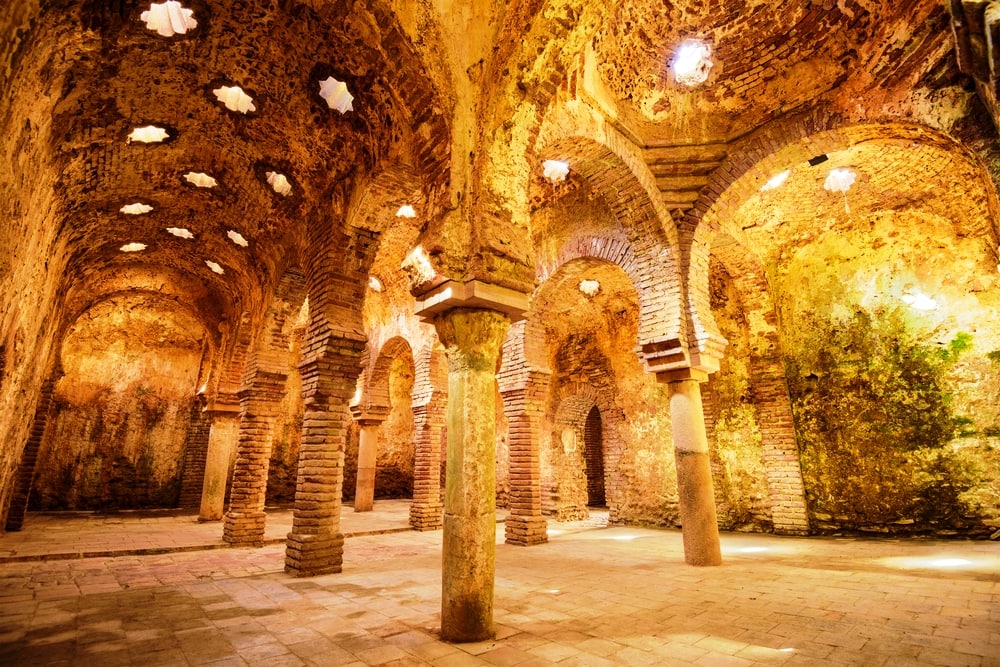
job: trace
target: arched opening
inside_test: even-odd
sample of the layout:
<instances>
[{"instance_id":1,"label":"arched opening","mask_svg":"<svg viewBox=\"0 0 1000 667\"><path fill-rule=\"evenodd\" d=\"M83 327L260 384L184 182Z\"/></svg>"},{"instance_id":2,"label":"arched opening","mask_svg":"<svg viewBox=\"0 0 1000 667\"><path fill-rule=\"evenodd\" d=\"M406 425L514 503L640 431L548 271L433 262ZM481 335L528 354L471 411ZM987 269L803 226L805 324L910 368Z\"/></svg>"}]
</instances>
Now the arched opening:
<instances>
[{"instance_id":1,"label":"arched opening","mask_svg":"<svg viewBox=\"0 0 1000 667\"><path fill-rule=\"evenodd\" d=\"M600 412L595 405L590 411L586 419L584 433L585 449L584 454L586 470L588 503L588 507L602 507L606 506L604 471L603 427Z\"/></svg>"}]
</instances>

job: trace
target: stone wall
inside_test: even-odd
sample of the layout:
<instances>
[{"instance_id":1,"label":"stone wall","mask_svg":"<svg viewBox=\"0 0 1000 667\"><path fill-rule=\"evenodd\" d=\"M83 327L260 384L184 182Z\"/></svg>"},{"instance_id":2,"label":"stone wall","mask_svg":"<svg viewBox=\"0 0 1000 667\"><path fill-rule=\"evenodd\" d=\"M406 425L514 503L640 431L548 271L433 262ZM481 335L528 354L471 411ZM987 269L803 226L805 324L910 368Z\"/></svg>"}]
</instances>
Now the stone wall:
<instances>
[{"instance_id":1,"label":"stone wall","mask_svg":"<svg viewBox=\"0 0 1000 667\"><path fill-rule=\"evenodd\" d=\"M56 384L51 425L41 449L30 507L41 509L95 509L175 506L179 495L184 451L203 351L203 330L196 320L151 298L135 296L109 300L91 309L70 329L61 351L65 376Z\"/></svg>"}]
</instances>

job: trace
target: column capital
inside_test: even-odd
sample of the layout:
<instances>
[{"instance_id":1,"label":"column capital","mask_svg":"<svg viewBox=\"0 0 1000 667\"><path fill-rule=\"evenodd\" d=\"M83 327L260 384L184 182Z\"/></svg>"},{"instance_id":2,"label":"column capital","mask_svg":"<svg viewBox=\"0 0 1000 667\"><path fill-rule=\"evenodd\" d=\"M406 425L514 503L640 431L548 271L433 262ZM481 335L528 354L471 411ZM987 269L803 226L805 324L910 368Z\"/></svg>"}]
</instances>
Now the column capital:
<instances>
[{"instance_id":1,"label":"column capital","mask_svg":"<svg viewBox=\"0 0 1000 667\"><path fill-rule=\"evenodd\" d=\"M687 367L664 371L656 372L655 376L658 383L671 383L692 380L702 383L707 382L709 378L709 372L696 368Z\"/></svg>"},{"instance_id":2,"label":"column capital","mask_svg":"<svg viewBox=\"0 0 1000 667\"><path fill-rule=\"evenodd\" d=\"M477 280L465 282L447 280L417 297L416 314L425 321L432 322L438 315L455 308L471 308L497 311L508 316L511 322L522 321L530 305L530 296L516 290Z\"/></svg>"},{"instance_id":3,"label":"column capital","mask_svg":"<svg viewBox=\"0 0 1000 667\"><path fill-rule=\"evenodd\" d=\"M353 419L361 426L376 426L385 421L389 413L390 408L386 406L371 406L351 405L350 410Z\"/></svg>"}]
</instances>

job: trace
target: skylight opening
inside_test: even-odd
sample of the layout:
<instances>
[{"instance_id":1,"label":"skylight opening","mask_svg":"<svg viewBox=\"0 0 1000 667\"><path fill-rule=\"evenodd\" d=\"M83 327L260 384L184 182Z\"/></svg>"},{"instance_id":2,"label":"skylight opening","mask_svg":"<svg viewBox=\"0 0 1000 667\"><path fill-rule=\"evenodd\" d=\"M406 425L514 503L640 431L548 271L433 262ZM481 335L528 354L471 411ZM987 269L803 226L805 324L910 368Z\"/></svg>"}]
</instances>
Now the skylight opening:
<instances>
[{"instance_id":1,"label":"skylight opening","mask_svg":"<svg viewBox=\"0 0 1000 667\"><path fill-rule=\"evenodd\" d=\"M275 192L283 196L288 196L291 194L292 188L285 175L277 172L267 171L266 176L267 182Z\"/></svg>"},{"instance_id":2,"label":"skylight opening","mask_svg":"<svg viewBox=\"0 0 1000 667\"><path fill-rule=\"evenodd\" d=\"M839 192L846 193L854 183L856 179L856 173L850 169L842 168L832 169L828 175L824 183L824 189L833 192Z\"/></svg>"},{"instance_id":3,"label":"skylight opening","mask_svg":"<svg viewBox=\"0 0 1000 667\"><path fill-rule=\"evenodd\" d=\"M205 263L208 267L212 271L217 274L222 275L224 274L224 270L222 266L215 262L210 260L205 260Z\"/></svg>"},{"instance_id":4,"label":"skylight opening","mask_svg":"<svg viewBox=\"0 0 1000 667\"><path fill-rule=\"evenodd\" d=\"M137 242L133 242L124 245L119 248L120 251L129 253L134 252L138 252L146 249L148 245L141 243Z\"/></svg>"},{"instance_id":5,"label":"skylight opening","mask_svg":"<svg viewBox=\"0 0 1000 667\"><path fill-rule=\"evenodd\" d=\"M580 282L578 286L579 290L585 295L589 297L595 296L598 292L600 288L600 284L598 281L586 279Z\"/></svg>"},{"instance_id":6,"label":"skylight opening","mask_svg":"<svg viewBox=\"0 0 1000 667\"><path fill-rule=\"evenodd\" d=\"M153 207L143 203L137 202L138 203L128 204L121 207L120 212L129 215L139 215L151 212Z\"/></svg>"},{"instance_id":7,"label":"skylight opening","mask_svg":"<svg viewBox=\"0 0 1000 667\"><path fill-rule=\"evenodd\" d=\"M193 239L194 235L191 231L185 228L173 227L169 227L165 229L169 233L175 236L186 239Z\"/></svg>"},{"instance_id":8,"label":"skylight opening","mask_svg":"<svg viewBox=\"0 0 1000 667\"><path fill-rule=\"evenodd\" d=\"M231 111L243 114L256 111L253 99L238 86L223 86L212 91L218 100Z\"/></svg>"},{"instance_id":9,"label":"skylight opening","mask_svg":"<svg viewBox=\"0 0 1000 667\"><path fill-rule=\"evenodd\" d=\"M383 284L378 278L374 276L370 276L368 285L370 289L378 293L382 292L383 288Z\"/></svg>"},{"instance_id":10,"label":"skylight opening","mask_svg":"<svg viewBox=\"0 0 1000 667\"><path fill-rule=\"evenodd\" d=\"M676 51L672 65L675 81L680 84L692 87L705 82L714 63L710 58L712 50L708 44L699 40L691 39L683 41Z\"/></svg>"},{"instance_id":11,"label":"skylight opening","mask_svg":"<svg viewBox=\"0 0 1000 667\"><path fill-rule=\"evenodd\" d=\"M937 301L931 297L917 290L913 290L900 297L902 301L914 309L926 311L935 310L939 305Z\"/></svg>"},{"instance_id":12,"label":"skylight opening","mask_svg":"<svg viewBox=\"0 0 1000 667\"><path fill-rule=\"evenodd\" d=\"M329 108L334 109L343 114L354 109L352 103L354 98L347 89L346 83L339 81L331 76L320 82L320 89L319 94L326 102Z\"/></svg>"},{"instance_id":13,"label":"skylight opening","mask_svg":"<svg viewBox=\"0 0 1000 667\"><path fill-rule=\"evenodd\" d=\"M556 160L546 160L542 162L543 168L543 176L553 183L565 181L570 169L568 162Z\"/></svg>"},{"instance_id":14,"label":"skylight opening","mask_svg":"<svg viewBox=\"0 0 1000 667\"><path fill-rule=\"evenodd\" d=\"M184 176L185 180L195 186L201 188L215 188L218 184L216 179L204 173L198 172L187 172Z\"/></svg>"},{"instance_id":15,"label":"skylight opening","mask_svg":"<svg viewBox=\"0 0 1000 667\"><path fill-rule=\"evenodd\" d=\"M771 177L760 189L761 192L764 192L776 189L785 183L791 174L791 170L789 169L777 174Z\"/></svg>"},{"instance_id":16,"label":"skylight opening","mask_svg":"<svg viewBox=\"0 0 1000 667\"><path fill-rule=\"evenodd\" d=\"M146 25L147 29L151 30L164 37L171 37L177 34L184 34L197 27L198 23L193 17L193 10L184 7L177 0L168 0L162 3L152 3L147 11L142 12L140 18Z\"/></svg>"},{"instance_id":17,"label":"skylight opening","mask_svg":"<svg viewBox=\"0 0 1000 667\"><path fill-rule=\"evenodd\" d=\"M238 232L234 230L227 230L227 237L235 244L242 247L248 247L248 241Z\"/></svg>"},{"instance_id":18,"label":"skylight opening","mask_svg":"<svg viewBox=\"0 0 1000 667\"><path fill-rule=\"evenodd\" d=\"M414 207L410 205L403 205L399 207L396 213L396 217L405 218L416 218L416 213Z\"/></svg>"},{"instance_id":19,"label":"skylight opening","mask_svg":"<svg viewBox=\"0 0 1000 667\"><path fill-rule=\"evenodd\" d=\"M169 138L169 133L163 128L152 125L134 128L125 141L128 143L136 142L145 143L159 143Z\"/></svg>"}]
</instances>

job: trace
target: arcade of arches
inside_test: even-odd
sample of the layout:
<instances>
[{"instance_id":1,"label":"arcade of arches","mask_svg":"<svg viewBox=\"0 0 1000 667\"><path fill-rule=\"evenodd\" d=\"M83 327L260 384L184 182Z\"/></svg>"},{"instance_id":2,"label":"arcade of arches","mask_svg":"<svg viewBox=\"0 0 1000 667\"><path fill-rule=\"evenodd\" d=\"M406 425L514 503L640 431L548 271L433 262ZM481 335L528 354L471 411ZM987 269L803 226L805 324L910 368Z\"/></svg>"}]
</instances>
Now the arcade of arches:
<instances>
[{"instance_id":1,"label":"arcade of arches","mask_svg":"<svg viewBox=\"0 0 1000 667\"><path fill-rule=\"evenodd\" d=\"M18 531L34 510L193 507L234 546L262 543L266 503L294 506L284 568L296 577L341 571L341 512L370 510L374 498L410 498L412 528L443 531L442 635L461 642L491 634L496 507L508 508L504 539L529 548L547 541L547 521L580 519L605 506L613 523L682 528L687 563L719 564L719 529L779 533L997 537L1000 521L1000 290L996 54L997 3L928 0L697 1L527 0L511 2L273 0L261 3L190 0L160 6L173 20L156 27L153 7L136 2L6 0L0 20L0 525ZM688 39L709 59L684 72Z\"/></svg>"}]
</instances>

